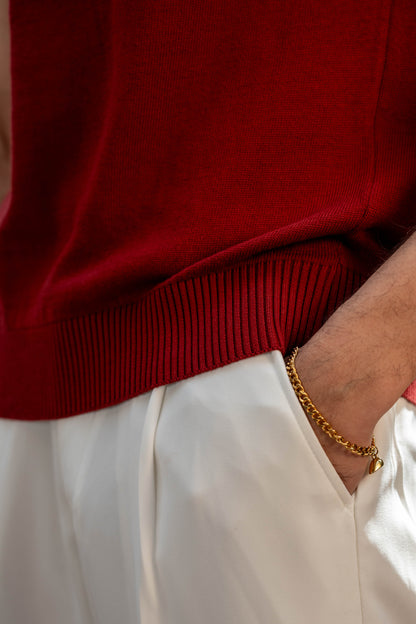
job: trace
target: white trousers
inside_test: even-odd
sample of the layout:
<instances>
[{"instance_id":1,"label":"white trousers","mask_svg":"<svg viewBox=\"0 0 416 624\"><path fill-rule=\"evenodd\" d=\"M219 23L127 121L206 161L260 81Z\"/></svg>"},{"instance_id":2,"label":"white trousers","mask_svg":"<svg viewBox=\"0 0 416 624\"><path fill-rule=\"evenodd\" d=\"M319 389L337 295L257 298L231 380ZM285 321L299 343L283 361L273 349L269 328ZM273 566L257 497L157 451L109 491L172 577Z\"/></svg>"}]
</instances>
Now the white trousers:
<instances>
[{"instance_id":1,"label":"white trousers","mask_svg":"<svg viewBox=\"0 0 416 624\"><path fill-rule=\"evenodd\" d=\"M31 422L0 419L0 624L334 624L413 624L416 620L416 407L402 398L381 418L376 429L376 441L386 465L375 474L366 476L353 496L348 493L317 440L289 382L281 353L274 350L149 392L114 406L60 420Z\"/></svg>"}]
</instances>

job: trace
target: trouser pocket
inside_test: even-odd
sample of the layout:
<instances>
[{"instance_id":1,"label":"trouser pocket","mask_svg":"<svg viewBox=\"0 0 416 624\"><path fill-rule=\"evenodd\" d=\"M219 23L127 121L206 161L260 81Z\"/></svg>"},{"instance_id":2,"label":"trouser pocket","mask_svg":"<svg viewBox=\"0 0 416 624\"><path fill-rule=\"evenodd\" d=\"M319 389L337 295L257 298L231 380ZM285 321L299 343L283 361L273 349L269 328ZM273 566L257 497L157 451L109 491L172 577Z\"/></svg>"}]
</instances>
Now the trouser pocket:
<instances>
[{"instance_id":1,"label":"trouser pocket","mask_svg":"<svg viewBox=\"0 0 416 624\"><path fill-rule=\"evenodd\" d=\"M277 375L277 382L280 399L286 401L288 413L292 415L294 423L299 428L299 434L304 440L310 452L306 453L310 462L317 463L331 486L340 498L343 503L349 505L354 494L351 495L326 454L315 433L300 403L291 383L286 370L286 366L281 352L276 350L269 354L274 363Z\"/></svg>"},{"instance_id":2,"label":"trouser pocket","mask_svg":"<svg viewBox=\"0 0 416 624\"><path fill-rule=\"evenodd\" d=\"M247 624L331 623L354 624L362 622L355 545L354 501L339 478L335 479L300 423L302 416L310 428L303 411L290 394L283 359L279 351L255 356L168 386L155 437L156 507L157 513L154 550L156 554L157 572L168 621L173 624L220 622Z\"/></svg>"}]
</instances>

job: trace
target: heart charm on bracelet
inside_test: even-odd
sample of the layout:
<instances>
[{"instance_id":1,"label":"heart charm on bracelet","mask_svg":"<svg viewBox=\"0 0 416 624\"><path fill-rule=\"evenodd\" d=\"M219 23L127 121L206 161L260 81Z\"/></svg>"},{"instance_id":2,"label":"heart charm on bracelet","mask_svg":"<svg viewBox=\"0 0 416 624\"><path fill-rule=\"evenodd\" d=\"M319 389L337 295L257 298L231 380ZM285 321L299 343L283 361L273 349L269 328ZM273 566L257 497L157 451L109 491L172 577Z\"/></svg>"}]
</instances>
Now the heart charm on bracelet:
<instances>
[{"instance_id":1,"label":"heart charm on bracelet","mask_svg":"<svg viewBox=\"0 0 416 624\"><path fill-rule=\"evenodd\" d=\"M382 459L378 457L374 457L370 463L369 470L369 474L372 474L378 470L382 467L383 467L384 463Z\"/></svg>"}]
</instances>

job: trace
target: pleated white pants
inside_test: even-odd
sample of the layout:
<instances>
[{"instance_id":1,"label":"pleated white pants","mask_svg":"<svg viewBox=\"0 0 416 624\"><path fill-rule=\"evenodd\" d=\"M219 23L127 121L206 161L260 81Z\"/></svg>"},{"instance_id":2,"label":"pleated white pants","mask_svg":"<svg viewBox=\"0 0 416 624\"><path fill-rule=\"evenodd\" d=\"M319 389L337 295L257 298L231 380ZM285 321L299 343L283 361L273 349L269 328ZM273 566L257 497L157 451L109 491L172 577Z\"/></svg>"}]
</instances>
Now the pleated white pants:
<instances>
[{"instance_id":1,"label":"pleated white pants","mask_svg":"<svg viewBox=\"0 0 416 624\"><path fill-rule=\"evenodd\" d=\"M402 397L380 420L374 433L385 468L364 478L353 496L348 493L317 440L289 382L281 352L272 351L149 392L114 406L60 420L31 422L0 419L0 624L334 624L413 624L416 620L416 408Z\"/></svg>"}]
</instances>

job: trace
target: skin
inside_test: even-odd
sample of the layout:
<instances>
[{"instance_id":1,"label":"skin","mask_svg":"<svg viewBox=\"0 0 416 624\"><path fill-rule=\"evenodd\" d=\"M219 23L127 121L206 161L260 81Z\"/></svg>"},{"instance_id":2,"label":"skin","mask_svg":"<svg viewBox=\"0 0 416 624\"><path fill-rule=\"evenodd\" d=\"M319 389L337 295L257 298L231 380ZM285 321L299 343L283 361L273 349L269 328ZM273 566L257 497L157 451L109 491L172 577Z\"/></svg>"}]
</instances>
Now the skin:
<instances>
[{"instance_id":1,"label":"skin","mask_svg":"<svg viewBox=\"0 0 416 624\"><path fill-rule=\"evenodd\" d=\"M366 446L370 444L373 430L379 419L396 401L416 377L416 282L413 277L416 264L416 232L391 257L351 298L340 307L322 327L299 351L295 364L302 383L316 406L333 426L347 439ZM0 0L0 204L10 190L11 168L11 98L9 0ZM322 432L312 420L311 424L324 449L351 494L367 471L369 460L348 452Z\"/></svg>"},{"instance_id":2,"label":"skin","mask_svg":"<svg viewBox=\"0 0 416 624\"><path fill-rule=\"evenodd\" d=\"M349 440L365 446L369 445L375 425L384 413L389 410L416 377L416 282L414 276L416 264L416 231L402 245L364 284L351 298L341 305L321 328L299 351L295 364L302 383L315 405L336 430ZM353 454L331 439L312 421L312 426L325 451L349 492L353 493L368 468L369 460Z\"/></svg>"}]
</instances>

